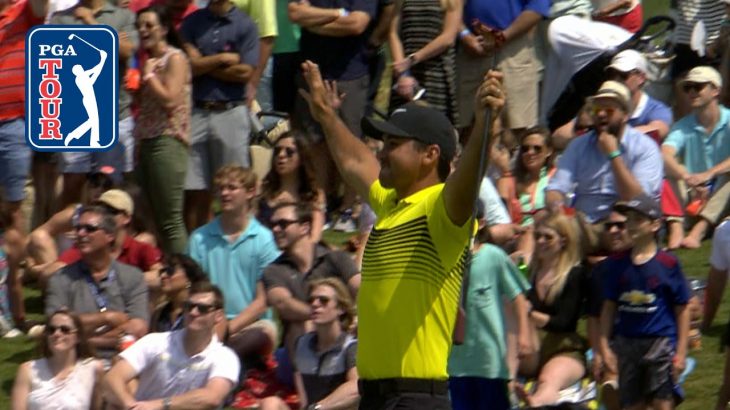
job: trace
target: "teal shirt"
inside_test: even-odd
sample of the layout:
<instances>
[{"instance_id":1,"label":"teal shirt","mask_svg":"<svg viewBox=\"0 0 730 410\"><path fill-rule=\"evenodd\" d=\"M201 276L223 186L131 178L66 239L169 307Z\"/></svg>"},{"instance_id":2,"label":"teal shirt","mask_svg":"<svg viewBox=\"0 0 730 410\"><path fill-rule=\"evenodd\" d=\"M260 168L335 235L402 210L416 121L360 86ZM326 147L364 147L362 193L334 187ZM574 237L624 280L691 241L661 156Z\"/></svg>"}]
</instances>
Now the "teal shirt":
<instances>
[{"instance_id":1,"label":"teal shirt","mask_svg":"<svg viewBox=\"0 0 730 410\"><path fill-rule=\"evenodd\" d=\"M255 298L257 285L261 278L265 267L278 257L280 253L274 240L272 232L261 224L253 217L249 217L249 223L245 231L233 242L228 241L221 230L220 217L216 217L213 221L199 228L192 233L188 243L188 255L197 262L209 276L210 281L221 289L224 295L225 302L224 309L228 319L232 319L247 307ZM271 313L268 309L265 317L270 319Z\"/></svg>"},{"instance_id":2,"label":"teal shirt","mask_svg":"<svg viewBox=\"0 0 730 410\"><path fill-rule=\"evenodd\" d=\"M471 267L467 292L466 321L466 331L464 343L460 345L454 345L449 359L448 372L451 377L478 377L494 379L510 379L509 372L506 361L507 352L503 305L503 298L512 300L529 289L529 284L505 252L497 246L486 244L474 255Z\"/></svg>"},{"instance_id":3,"label":"teal shirt","mask_svg":"<svg viewBox=\"0 0 730 410\"><path fill-rule=\"evenodd\" d=\"M674 147L678 157L690 173L702 173L730 157L730 131L727 126L730 121L730 109L720 105L720 118L711 134L707 135L703 126L699 125L694 114L688 115L673 125L663 145Z\"/></svg>"}]
</instances>

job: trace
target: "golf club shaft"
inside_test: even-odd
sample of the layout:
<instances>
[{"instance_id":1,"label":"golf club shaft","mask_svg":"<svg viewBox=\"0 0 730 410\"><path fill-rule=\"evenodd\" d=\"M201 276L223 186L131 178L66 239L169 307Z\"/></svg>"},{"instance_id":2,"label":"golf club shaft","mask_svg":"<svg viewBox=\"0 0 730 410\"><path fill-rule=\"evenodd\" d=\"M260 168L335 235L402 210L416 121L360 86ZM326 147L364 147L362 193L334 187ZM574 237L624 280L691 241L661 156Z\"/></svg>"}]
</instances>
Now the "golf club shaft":
<instances>
[{"instance_id":1,"label":"golf club shaft","mask_svg":"<svg viewBox=\"0 0 730 410\"><path fill-rule=\"evenodd\" d=\"M101 52L101 50L79 36L74 34L71 35L71 36L83 42L92 48L99 52Z\"/></svg>"}]
</instances>

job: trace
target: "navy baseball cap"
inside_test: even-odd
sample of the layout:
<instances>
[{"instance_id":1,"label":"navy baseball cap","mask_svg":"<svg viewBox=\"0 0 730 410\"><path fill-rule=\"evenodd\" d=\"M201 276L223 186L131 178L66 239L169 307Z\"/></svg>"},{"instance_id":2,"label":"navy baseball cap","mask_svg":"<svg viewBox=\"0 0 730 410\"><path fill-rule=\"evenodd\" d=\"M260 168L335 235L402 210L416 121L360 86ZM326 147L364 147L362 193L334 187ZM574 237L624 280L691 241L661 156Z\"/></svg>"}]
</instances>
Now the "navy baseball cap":
<instances>
[{"instance_id":1,"label":"navy baseball cap","mask_svg":"<svg viewBox=\"0 0 730 410\"><path fill-rule=\"evenodd\" d=\"M456 153L456 132L448 118L439 110L413 102L409 102L396 108L385 121L370 118L366 117L362 119L361 125L365 135L379 139L386 135L397 137L414 139L429 145L434 144L440 147L442 156L450 161Z\"/></svg>"},{"instance_id":2,"label":"navy baseball cap","mask_svg":"<svg viewBox=\"0 0 730 410\"><path fill-rule=\"evenodd\" d=\"M625 213L628 211L632 210L640 213L651 219L658 219L662 217L662 211L659 202L644 193L643 193L633 199L628 201L619 201L614 204L613 209L620 213Z\"/></svg>"}]
</instances>

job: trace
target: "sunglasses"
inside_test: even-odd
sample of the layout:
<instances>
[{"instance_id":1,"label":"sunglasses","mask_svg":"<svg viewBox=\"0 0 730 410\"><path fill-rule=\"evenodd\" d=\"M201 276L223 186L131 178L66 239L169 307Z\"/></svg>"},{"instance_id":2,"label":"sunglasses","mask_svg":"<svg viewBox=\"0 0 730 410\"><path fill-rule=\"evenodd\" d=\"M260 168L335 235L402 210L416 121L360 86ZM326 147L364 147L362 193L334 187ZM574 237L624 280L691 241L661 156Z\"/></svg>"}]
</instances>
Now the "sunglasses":
<instances>
[{"instance_id":1,"label":"sunglasses","mask_svg":"<svg viewBox=\"0 0 730 410\"><path fill-rule=\"evenodd\" d=\"M595 117L596 116L604 110L607 116L611 116L615 113L616 109L617 108L604 106L594 105L592 108L592 113Z\"/></svg>"},{"instance_id":2,"label":"sunglasses","mask_svg":"<svg viewBox=\"0 0 730 410\"><path fill-rule=\"evenodd\" d=\"M292 220L280 219L282 220L272 221L270 222L269 226L272 230L277 227L283 230L285 230L291 225L299 222L299 220Z\"/></svg>"},{"instance_id":3,"label":"sunglasses","mask_svg":"<svg viewBox=\"0 0 730 410\"><path fill-rule=\"evenodd\" d=\"M51 335L55 334L57 330L60 330L62 334L67 335L74 333L78 330L74 328L66 325L54 326L49 324L48 326L47 324L44 330L46 334Z\"/></svg>"},{"instance_id":4,"label":"sunglasses","mask_svg":"<svg viewBox=\"0 0 730 410\"><path fill-rule=\"evenodd\" d=\"M544 146L540 145L522 145L522 152L524 153L528 153L533 152L538 154L542 152L544 148Z\"/></svg>"},{"instance_id":5,"label":"sunglasses","mask_svg":"<svg viewBox=\"0 0 730 410\"><path fill-rule=\"evenodd\" d=\"M688 93L692 91L699 92L704 89L707 84L708 83L686 83L682 86L683 92Z\"/></svg>"},{"instance_id":6,"label":"sunglasses","mask_svg":"<svg viewBox=\"0 0 730 410\"><path fill-rule=\"evenodd\" d=\"M118 215L124 213L124 211L108 206L105 206L106 211L112 215Z\"/></svg>"},{"instance_id":7,"label":"sunglasses","mask_svg":"<svg viewBox=\"0 0 730 410\"><path fill-rule=\"evenodd\" d=\"M97 225L87 224L78 224L74 226L74 228L77 233L82 231L83 230L87 232L88 233L93 233L101 229L101 227Z\"/></svg>"},{"instance_id":8,"label":"sunglasses","mask_svg":"<svg viewBox=\"0 0 730 410\"><path fill-rule=\"evenodd\" d=\"M616 228L619 230L624 230L626 226L626 222L605 222L604 225L604 229L607 231L613 230L611 229Z\"/></svg>"},{"instance_id":9,"label":"sunglasses","mask_svg":"<svg viewBox=\"0 0 730 410\"><path fill-rule=\"evenodd\" d=\"M160 269L159 269L158 273L160 277L165 276L173 276L175 271L175 268L171 266L167 266Z\"/></svg>"},{"instance_id":10,"label":"sunglasses","mask_svg":"<svg viewBox=\"0 0 730 410\"><path fill-rule=\"evenodd\" d=\"M273 149L274 156L278 156L282 151L285 152L286 157L291 157L298 152L295 149L291 147L285 147L277 146L279 147L274 147L274 151Z\"/></svg>"},{"instance_id":11,"label":"sunglasses","mask_svg":"<svg viewBox=\"0 0 730 410\"><path fill-rule=\"evenodd\" d=\"M200 314L206 314L212 311L221 308L218 306L209 304L186 301L183 305L183 309L188 313L192 312L193 309L197 309Z\"/></svg>"},{"instance_id":12,"label":"sunglasses","mask_svg":"<svg viewBox=\"0 0 730 410\"><path fill-rule=\"evenodd\" d=\"M319 302L319 304L323 306L328 305L331 300L332 300L330 297L326 296L310 296L308 300L308 302L311 306L315 301Z\"/></svg>"}]
</instances>

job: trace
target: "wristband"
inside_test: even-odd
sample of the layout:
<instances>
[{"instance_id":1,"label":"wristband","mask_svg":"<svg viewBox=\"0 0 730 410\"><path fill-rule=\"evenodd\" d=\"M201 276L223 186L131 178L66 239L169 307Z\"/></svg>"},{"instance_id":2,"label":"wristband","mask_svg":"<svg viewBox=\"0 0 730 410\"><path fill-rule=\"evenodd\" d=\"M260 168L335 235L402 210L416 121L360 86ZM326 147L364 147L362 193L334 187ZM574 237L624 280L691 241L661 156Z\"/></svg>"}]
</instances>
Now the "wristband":
<instances>
[{"instance_id":1,"label":"wristband","mask_svg":"<svg viewBox=\"0 0 730 410\"><path fill-rule=\"evenodd\" d=\"M621 151L618 149L617 149L608 154L607 157L610 160L612 160L620 156L621 155Z\"/></svg>"},{"instance_id":2,"label":"wristband","mask_svg":"<svg viewBox=\"0 0 730 410\"><path fill-rule=\"evenodd\" d=\"M345 17L349 15L350 13L344 8L340 8L339 10L338 8L339 16L341 17Z\"/></svg>"},{"instance_id":3,"label":"wristband","mask_svg":"<svg viewBox=\"0 0 730 410\"><path fill-rule=\"evenodd\" d=\"M468 28L464 28L464 29L460 31L458 35L459 39L462 39L467 36L471 34L471 32Z\"/></svg>"}]
</instances>

